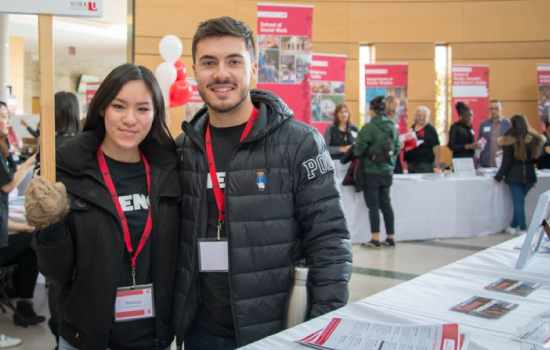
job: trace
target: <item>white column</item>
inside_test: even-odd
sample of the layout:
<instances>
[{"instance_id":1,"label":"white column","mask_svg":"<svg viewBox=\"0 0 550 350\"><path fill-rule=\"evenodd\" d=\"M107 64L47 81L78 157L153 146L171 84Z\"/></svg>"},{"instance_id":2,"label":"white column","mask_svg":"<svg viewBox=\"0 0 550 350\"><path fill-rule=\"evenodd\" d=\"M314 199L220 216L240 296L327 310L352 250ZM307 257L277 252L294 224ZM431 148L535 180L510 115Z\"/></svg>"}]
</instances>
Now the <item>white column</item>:
<instances>
[{"instance_id":1,"label":"white column","mask_svg":"<svg viewBox=\"0 0 550 350\"><path fill-rule=\"evenodd\" d=\"M8 83L9 75L9 30L8 25L9 19L9 15L5 14L0 14L0 101L5 101L3 102L8 103L8 98L9 96L7 87Z\"/></svg>"}]
</instances>

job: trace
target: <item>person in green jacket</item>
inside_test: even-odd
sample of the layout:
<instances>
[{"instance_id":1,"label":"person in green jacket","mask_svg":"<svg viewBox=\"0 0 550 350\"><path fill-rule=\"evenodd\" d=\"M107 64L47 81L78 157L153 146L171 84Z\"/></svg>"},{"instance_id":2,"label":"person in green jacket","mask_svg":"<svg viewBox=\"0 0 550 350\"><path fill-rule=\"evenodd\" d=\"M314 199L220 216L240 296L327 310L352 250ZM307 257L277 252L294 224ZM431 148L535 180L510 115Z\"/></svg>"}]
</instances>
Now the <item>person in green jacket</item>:
<instances>
[{"instance_id":1,"label":"person in green jacket","mask_svg":"<svg viewBox=\"0 0 550 350\"><path fill-rule=\"evenodd\" d=\"M372 237L371 241L361 244L376 249L380 248L379 230L380 224L380 218L379 211L381 210L383 215L387 236L386 240L381 243L391 247L395 247L394 234L394 215L391 203L390 195L390 191L395 163L395 157L391 157L383 161L377 162L371 160L367 157L363 157L362 160L362 168L364 175L364 190L363 192L366 204L369 210L369 215ZM398 155L401 148L401 143L399 139L396 123L385 116L385 96L379 96L370 101L370 107L369 114L372 118L370 123L363 126L359 133L354 150L355 156L362 157L367 150L371 146L381 142L390 138L395 142L394 149L394 154Z\"/></svg>"}]
</instances>

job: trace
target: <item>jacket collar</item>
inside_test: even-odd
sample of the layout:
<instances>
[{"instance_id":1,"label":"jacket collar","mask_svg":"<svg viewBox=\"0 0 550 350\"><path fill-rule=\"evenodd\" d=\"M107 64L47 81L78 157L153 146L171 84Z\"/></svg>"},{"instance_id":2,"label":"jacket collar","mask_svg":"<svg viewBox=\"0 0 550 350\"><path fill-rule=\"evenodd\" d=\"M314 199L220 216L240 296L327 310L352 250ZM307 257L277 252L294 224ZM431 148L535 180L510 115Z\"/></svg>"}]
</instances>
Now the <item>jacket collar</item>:
<instances>
[{"instance_id":1,"label":"jacket collar","mask_svg":"<svg viewBox=\"0 0 550 350\"><path fill-rule=\"evenodd\" d=\"M250 92L252 102L259 111L257 120L254 124L249 135L243 142L255 141L264 137L269 133L276 129L286 121L293 118L293 113L283 101L277 96L271 92L257 89L252 89ZM190 123L183 121L182 128L184 132L188 123L202 138L205 134L208 121L208 111L206 105L199 110Z\"/></svg>"}]
</instances>

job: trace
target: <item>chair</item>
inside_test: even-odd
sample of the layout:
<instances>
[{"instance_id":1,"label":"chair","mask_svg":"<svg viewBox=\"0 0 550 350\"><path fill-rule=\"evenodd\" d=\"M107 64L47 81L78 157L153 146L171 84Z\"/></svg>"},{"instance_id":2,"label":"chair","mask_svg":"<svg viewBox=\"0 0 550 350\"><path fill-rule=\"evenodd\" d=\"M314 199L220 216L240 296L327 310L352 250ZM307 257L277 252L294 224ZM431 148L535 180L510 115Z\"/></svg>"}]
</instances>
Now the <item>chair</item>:
<instances>
[{"instance_id":1,"label":"chair","mask_svg":"<svg viewBox=\"0 0 550 350\"><path fill-rule=\"evenodd\" d=\"M8 307L13 310L14 314L16 314L20 316L18 312L6 292L6 287L12 284L12 279L13 275L18 267L17 265L10 265L8 266L0 267L0 308L4 314L6 312L6 308L5 310L4 305ZM27 328L28 325L24 324L23 325L24 328Z\"/></svg>"}]
</instances>

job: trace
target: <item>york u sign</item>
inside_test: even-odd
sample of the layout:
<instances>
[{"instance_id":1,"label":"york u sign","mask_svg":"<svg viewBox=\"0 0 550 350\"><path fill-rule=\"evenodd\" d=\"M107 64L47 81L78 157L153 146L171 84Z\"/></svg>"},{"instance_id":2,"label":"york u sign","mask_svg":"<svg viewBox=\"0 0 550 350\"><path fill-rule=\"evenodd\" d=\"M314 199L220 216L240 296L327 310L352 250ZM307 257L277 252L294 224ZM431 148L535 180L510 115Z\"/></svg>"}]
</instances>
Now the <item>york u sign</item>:
<instances>
[{"instance_id":1,"label":"york u sign","mask_svg":"<svg viewBox=\"0 0 550 350\"><path fill-rule=\"evenodd\" d=\"M101 18L103 15L103 4L104 0L85 1L69 0L51 0L47 1L41 0L0 0L0 13L25 14L50 14L55 16L78 17L84 17Z\"/></svg>"}]
</instances>

